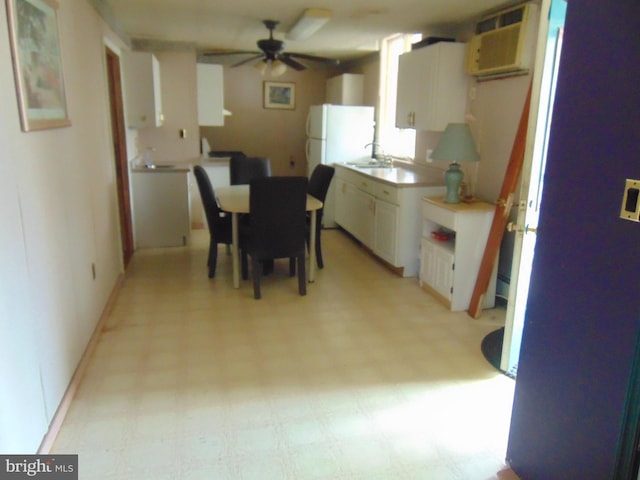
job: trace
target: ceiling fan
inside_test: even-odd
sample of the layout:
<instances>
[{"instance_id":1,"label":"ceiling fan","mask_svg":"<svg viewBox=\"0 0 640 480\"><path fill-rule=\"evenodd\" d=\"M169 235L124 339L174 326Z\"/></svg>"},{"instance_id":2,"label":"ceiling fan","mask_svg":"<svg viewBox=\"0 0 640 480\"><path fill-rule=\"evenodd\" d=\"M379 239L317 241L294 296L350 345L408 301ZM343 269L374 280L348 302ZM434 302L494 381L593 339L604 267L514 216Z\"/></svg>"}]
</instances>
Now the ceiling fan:
<instances>
[{"instance_id":1,"label":"ceiling fan","mask_svg":"<svg viewBox=\"0 0 640 480\"><path fill-rule=\"evenodd\" d=\"M251 54L252 56L231 66L236 67L261 59L261 63L257 65L262 71L266 70L267 66L271 66L271 75L276 76L283 74L288 66L298 71L307 70L307 66L297 60L298 59L311 61L321 63L327 65L338 65L340 60L300 53L284 52L284 42L273 38L273 32L279 22L274 20L263 20L263 23L269 31L269 38L258 40L257 45L261 51L232 51L206 52L201 55L210 57L234 55L247 55Z\"/></svg>"}]
</instances>

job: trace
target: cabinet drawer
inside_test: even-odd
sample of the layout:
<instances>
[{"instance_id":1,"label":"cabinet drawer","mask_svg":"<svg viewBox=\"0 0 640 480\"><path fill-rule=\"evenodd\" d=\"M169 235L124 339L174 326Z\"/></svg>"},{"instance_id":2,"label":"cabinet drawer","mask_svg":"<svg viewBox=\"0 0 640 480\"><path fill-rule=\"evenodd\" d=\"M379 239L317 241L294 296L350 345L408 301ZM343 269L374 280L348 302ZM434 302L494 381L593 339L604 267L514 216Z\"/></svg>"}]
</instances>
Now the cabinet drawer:
<instances>
[{"instance_id":1,"label":"cabinet drawer","mask_svg":"<svg viewBox=\"0 0 640 480\"><path fill-rule=\"evenodd\" d=\"M429 220L452 230L456 230L455 227L455 216L454 212L445 209L437 206L423 200L423 218Z\"/></svg>"},{"instance_id":2,"label":"cabinet drawer","mask_svg":"<svg viewBox=\"0 0 640 480\"><path fill-rule=\"evenodd\" d=\"M363 175L356 174L357 178L355 178L354 184L361 190L374 196L376 195L376 190L377 182Z\"/></svg>"},{"instance_id":3,"label":"cabinet drawer","mask_svg":"<svg viewBox=\"0 0 640 480\"><path fill-rule=\"evenodd\" d=\"M396 205L400 205L400 197L398 188L384 183L376 183L375 188L375 196L380 199Z\"/></svg>"}]
</instances>

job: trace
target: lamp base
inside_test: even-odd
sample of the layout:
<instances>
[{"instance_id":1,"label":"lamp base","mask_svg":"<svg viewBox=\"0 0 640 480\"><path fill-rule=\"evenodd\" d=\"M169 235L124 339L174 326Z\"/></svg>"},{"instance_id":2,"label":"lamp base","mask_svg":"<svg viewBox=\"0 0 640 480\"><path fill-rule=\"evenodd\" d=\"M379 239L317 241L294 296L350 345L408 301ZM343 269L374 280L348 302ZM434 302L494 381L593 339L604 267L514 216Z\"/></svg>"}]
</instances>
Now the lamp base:
<instances>
[{"instance_id":1,"label":"lamp base","mask_svg":"<svg viewBox=\"0 0 640 480\"><path fill-rule=\"evenodd\" d=\"M463 173L458 163L454 162L450 164L450 165L448 170L444 173L444 178L447 189L444 201L446 203L460 203L459 190L463 177Z\"/></svg>"}]
</instances>

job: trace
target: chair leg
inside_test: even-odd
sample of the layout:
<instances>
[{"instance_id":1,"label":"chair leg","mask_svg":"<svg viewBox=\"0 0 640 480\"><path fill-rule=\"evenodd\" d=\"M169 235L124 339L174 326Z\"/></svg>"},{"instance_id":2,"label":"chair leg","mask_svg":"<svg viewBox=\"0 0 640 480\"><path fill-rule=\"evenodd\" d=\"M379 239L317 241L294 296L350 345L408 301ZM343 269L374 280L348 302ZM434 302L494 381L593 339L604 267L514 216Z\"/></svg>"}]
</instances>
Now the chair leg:
<instances>
[{"instance_id":1,"label":"chair leg","mask_svg":"<svg viewBox=\"0 0 640 480\"><path fill-rule=\"evenodd\" d=\"M296 257L290 257L289 260L289 271L290 277L291 277L295 276L296 268Z\"/></svg>"},{"instance_id":2,"label":"chair leg","mask_svg":"<svg viewBox=\"0 0 640 480\"><path fill-rule=\"evenodd\" d=\"M208 267L208 278L214 278L215 276L217 261L217 244L212 238L210 241L208 259L207 263Z\"/></svg>"},{"instance_id":3,"label":"chair leg","mask_svg":"<svg viewBox=\"0 0 640 480\"><path fill-rule=\"evenodd\" d=\"M241 267L242 279L247 281L248 277L248 258L246 251L242 250L241 253Z\"/></svg>"},{"instance_id":4,"label":"chair leg","mask_svg":"<svg viewBox=\"0 0 640 480\"><path fill-rule=\"evenodd\" d=\"M297 257L298 261L298 278L299 294L302 296L306 295L306 277L305 254L303 250L303 253Z\"/></svg>"},{"instance_id":5,"label":"chair leg","mask_svg":"<svg viewBox=\"0 0 640 480\"><path fill-rule=\"evenodd\" d=\"M324 266L323 262L321 245L320 236L320 229L316 229L316 234L315 250L317 265L319 269L322 269Z\"/></svg>"},{"instance_id":6,"label":"chair leg","mask_svg":"<svg viewBox=\"0 0 640 480\"><path fill-rule=\"evenodd\" d=\"M266 275L273 274L275 262L274 264L274 259L266 259L268 260L263 260L263 274Z\"/></svg>"},{"instance_id":7,"label":"chair leg","mask_svg":"<svg viewBox=\"0 0 640 480\"><path fill-rule=\"evenodd\" d=\"M261 297L260 282L260 278L262 274L262 263L254 256L252 256L253 279L254 295L254 299L260 299Z\"/></svg>"}]
</instances>

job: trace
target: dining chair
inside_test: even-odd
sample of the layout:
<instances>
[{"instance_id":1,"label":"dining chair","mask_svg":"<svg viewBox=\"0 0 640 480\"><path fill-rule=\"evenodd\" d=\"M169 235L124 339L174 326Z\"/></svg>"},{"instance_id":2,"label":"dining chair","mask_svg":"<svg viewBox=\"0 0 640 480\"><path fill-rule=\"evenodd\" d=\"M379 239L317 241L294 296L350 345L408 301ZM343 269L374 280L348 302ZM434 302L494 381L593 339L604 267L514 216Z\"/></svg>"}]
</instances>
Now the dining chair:
<instances>
[{"instance_id":1,"label":"dining chair","mask_svg":"<svg viewBox=\"0 0 640 480\"><path fill-rule=\"evenodd\" d=\"M335 171L334 167L323 164L318 164L314 169L309 180L308 193L324 203L325 202L328 190ZM322 220L324 207L316 212L315 247L315 252L318 268L323 269L323 261L321 243ZM310 228L311 216L307 213L307 237L306 235L307 247L310 243Z\"/></svg>"},{"instance_id":2,"label":"dining chair","mask_svg":"<svg viewBox=\"0 0 640 480\"><path fill-rule=\"evenodd\" d=\"M232 156L229 161L230 173L230 184L233 185L249 184L253 178L266 177L272 176L271 175L270 159L265 157L256 157Z\"/></svg>"},{"instance_id":3,"label":"dining chair","mask_svg":"<svg viewBox=\"0 0 640 480\"><path fill-rule=\"evenodd\" d=\"M286 176L288 177L266 177L253 179L250 184L250 215L249 228L245 238L243 251L251 257L254 297L259 300L261 296L260 280L264 263L281 258L290 258L290 276L294 276L297 264L299 295L306 295L306 269L305 265L306 247L305 243L306 233L306 199L308 187L308 179L304 177Z\"/></svg>"},{"instance_id":4,"label":"dining chair","mask_svg":"<svg viewBox=\"0 0 640 480\"><path fill-rule=\"evenodd\" d=\"M223 216L217 204L213 188L209 177L204 168L199 165L195 165L194 171L205 212L210 236L209 252L207 262L209 279L215 276L217 262L218 244L232 245L232 225L230 216Z\"/></svg>"}]
</instances>

